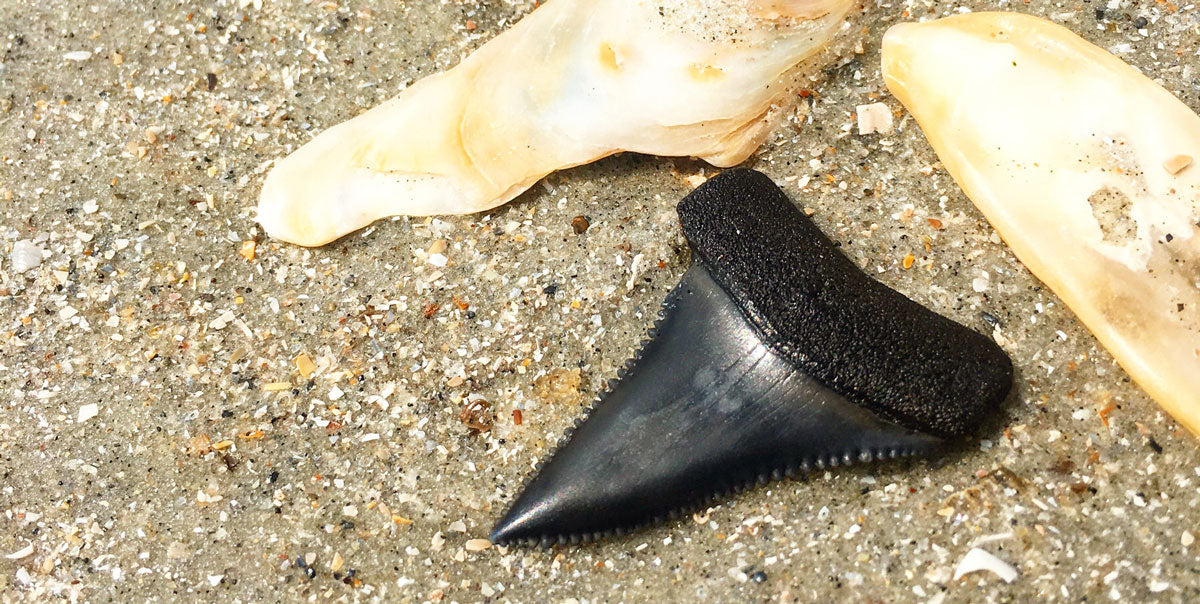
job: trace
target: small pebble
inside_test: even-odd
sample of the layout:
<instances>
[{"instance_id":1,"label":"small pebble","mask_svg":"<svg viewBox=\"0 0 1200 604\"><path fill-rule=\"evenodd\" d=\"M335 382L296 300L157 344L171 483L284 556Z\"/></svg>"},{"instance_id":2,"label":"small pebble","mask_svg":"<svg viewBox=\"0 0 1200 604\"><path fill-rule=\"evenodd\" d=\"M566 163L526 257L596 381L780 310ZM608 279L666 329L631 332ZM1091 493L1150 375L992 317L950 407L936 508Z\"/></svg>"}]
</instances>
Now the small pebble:
<instances>
[{"instance_id":1,"label":"small pebble","mask_svg":"<svg viewBox=\"0 0 1200 604\"><path fill-rule=\"evenodd\" d=\"M315 364L311 357L306 353L302 353L293 359L294 364L301 375L306 378L310 377L315 372L316 368Z\"/></svg>"},{"instance_id":2,"label":"small pebble","mask_svg":"<svg viewBox=\"0 0 1200 604\"><path fill-rule=\"evenodd\" d=\"M490 541L486 539L472 539L467 541L464 547L467 551L476 552L485 550L491 547L492 545Z\"/></svg>"},{"instance_id":3,"label":"small pebble","mask_svg":"<svg viewBox=\"0 0 1200 604\"><path fill-rule=\"evenodd\" d=\"M575 234L582 234L587 231L590 226L590 222L585 216L580 215L573 218L571 222L572 227Z\"/></svg>"},{"instance_id":4,"label":"small pebble","mask_svg":"<svg viewBox=\"0 0 1200 604\"><path fill-rule=\"evenodd\" d=\"M860 105L856 107L858 131L860 135L864 135L877 133L884 134L891 133L893 126L893 116L888 106L882 103L874 103L867 105Z\"/></svg>"},{"instance_id":5,"label":"small pebble","mask_svg":"<svg viewBox=\"0 0 1200 604\"><path fill-rule=\"evenodd\" d=\"M981 275L972 280L972 290L979 293L985 292L988 290L990 283L990 277L989 273L985 271L981 271Z\"/></svg>"},{"instance_id":6,"label":"small pebble","mask_svg":"<svg viewBox=\"0 0 1200 604\"><path fill-rule=\"evenodd\" d=\"M87 421L99 415L98 405L95 403L89 403L91 404L86 404L80 407L78 411L77 422L82 423Z\"/></svg>"}]
</instances>

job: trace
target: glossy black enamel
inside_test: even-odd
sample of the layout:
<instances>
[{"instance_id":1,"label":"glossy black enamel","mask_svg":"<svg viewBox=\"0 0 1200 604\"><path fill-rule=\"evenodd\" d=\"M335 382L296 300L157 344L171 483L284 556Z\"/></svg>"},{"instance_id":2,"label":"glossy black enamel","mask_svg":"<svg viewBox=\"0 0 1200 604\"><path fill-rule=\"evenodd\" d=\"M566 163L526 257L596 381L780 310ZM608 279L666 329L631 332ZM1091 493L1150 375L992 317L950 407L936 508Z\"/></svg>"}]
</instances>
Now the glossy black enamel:
<instances>
[{"instance_id":1,"label":"glossy black enamel","mask_svg":"<svg viewBox=\"0 0 1200 604\"><path fill-rule=\"evenodd\" d=\"M695 263L670 295L655 337L648 342L632 368L520 495L490 536L497 543L526 540L556 542L562 537L592 537L615 528L628 528L694 505L773 473L930 452L941 439L900 427L877 416L815 382L766 345L701 263Z\"/></svg>"}]
</instances>

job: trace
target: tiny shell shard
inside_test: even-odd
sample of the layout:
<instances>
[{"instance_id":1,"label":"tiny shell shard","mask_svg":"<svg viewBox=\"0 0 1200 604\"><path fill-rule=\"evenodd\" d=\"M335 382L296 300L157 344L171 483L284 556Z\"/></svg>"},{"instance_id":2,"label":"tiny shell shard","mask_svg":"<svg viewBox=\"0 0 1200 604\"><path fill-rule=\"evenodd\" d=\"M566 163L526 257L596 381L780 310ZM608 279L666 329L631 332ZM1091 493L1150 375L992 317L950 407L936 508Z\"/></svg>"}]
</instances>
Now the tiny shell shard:
<instances>
[{"instance_id":1,"label":"tiny shell shard","mask_svg":"<svg viewBox=\"0 0 1200 604\"><path fill-rule=\"evenodd\" d=\"M883 39L883 68L888 87L916 118L943 164L1026 266L1060 296L1124 368L1161 406L1194 433L1200 433L1200 214L1200 172L1190 159L1200 157L1200 118L1182 102L1114 56L1053 23L1021 14L973 13L926 23L895 25Z\"/></svg>"},{"instance_id":2,"label":"tiny shell shard","mask_svg":"<svg viewBox=\"0 0 1200 604\"><path fill-rule=\"evenodd\" d=\"M264 182L257 218L271 236L301 245L318 246L390 215L468 214L506 203L551 172L626 151L672 156L696 156L721 167L739 164L757 148L791 102L794 83L812 70L808 60L821 51L842 25L850 0L556 0L541 6L448 71L422 79L385 104L326 131L277 164Z\"/></svg>"}]
</instances>

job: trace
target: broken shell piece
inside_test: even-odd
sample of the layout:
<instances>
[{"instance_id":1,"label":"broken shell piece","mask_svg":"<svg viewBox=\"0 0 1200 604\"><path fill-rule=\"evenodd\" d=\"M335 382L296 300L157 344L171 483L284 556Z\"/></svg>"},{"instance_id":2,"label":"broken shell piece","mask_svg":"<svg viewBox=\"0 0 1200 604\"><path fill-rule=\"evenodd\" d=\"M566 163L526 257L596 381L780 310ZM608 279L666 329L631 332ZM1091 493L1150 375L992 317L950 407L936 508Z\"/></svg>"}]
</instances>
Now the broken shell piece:
<instances>
[{"instance_id":1,"label":"broken shell piece","mask_svg":"<svg viewBox=\"0 0 1200 604\"><path fill-rule=\"evenodd\" d=\"M1018 570L1011 565L986 551L978 548L972 548L957 565L952 579L957 580L969 573L981 571L989 571L1008 583L1013 582L1018 576Z\"/></svg>"},{"instance_id":2,"label":"broken shell piece","mask_svg":"<svg viewBox=\"0 0 1200 604\"><path fill-rule=\"evenodd\" d=\"M670 156L697 156L719 166L733 166L752 154L794 100L794 83L817 66L805 61L822 50L840 28L850 0L557 0L543 5L446 72L424 78L393 99L360 116L329 129L278 163L264 180L257 217L270 236L303 245L321 245L390 215L466 214L490 209L509 201L549 173L624 151Z\"/></svg>"},{"instance_id":3,"label":"broken shell piece","mask_svg":"<svg viewBox=\"0 0 1200 604\"><path fill-rule=\"evenodd\" d=\"M1200 241L1200 170L1180 168L1179 156L1200 157L1200 118L1174 96L1114 56L1057 25L1035 17L1006 13L974 13L918 24L892 26L883 40L883 73L889 89L914 115L944 166L1027 267L1060 296L1124 368L1162 407L1193 432L1200 431Z\"/></svg>"},{"instance_id":4,"label":"broken shell piece","mask_svg":"<svg viewBox=\"0 0 1200 604\"><path fill-rule=\"evenodd\" d=\"M1172 175L1176 175L1191 165L1194 159L1187 155L1179 154L1166 160L1163 165L1165 170Z\"/></svg>"},{"instance_id":5,"label":"broken shell piece","mask_svg":"<svg viewBox=\"0 0 1200 604\"><path fill-rule=\"evenodd\" d=\"M882 103L875 103L867 105L860 105L856 107L858 130L860 135L879 133L886 134L891 132L893 125L893 116L888 106Z\"/></svg>"},{"instance_id":6,"label":"broken shell piece","mask_svg":"<svg viewBox=\"0 0 1200 604\"><path fill-rule=\"evenodd\" d=\"M671 291L651 338L587 418L520 494L490 535L493 543L551 544L584 540L619 532L706 504L732 491L796 472L933 453L948 438L969 434L1004 400L1012 384L1012 362L990 339L936 314L863 274L765 175L749 170L732 170L709 180L680 203L677 212L695 259L678 286Z\"/></svg>"},{"instance_id":7,"label":"broken shell piece","mask_svg":"<svg viewBox=\"0 0 1200 604\"><path fill-rule=\"evenodd\" d=\"M29 556L33 554L35 550L33 544L31 543L19 550L6 555L5 558L12 560L18 560Z\"/></svg>"}]
</instances>

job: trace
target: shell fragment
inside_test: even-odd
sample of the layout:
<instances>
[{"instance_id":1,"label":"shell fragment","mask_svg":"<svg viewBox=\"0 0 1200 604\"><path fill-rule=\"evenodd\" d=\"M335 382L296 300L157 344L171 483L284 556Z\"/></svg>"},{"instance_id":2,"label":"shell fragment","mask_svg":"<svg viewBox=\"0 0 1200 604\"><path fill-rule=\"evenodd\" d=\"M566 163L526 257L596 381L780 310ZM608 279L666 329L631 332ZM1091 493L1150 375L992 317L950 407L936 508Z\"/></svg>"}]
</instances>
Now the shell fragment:
<instances>
[{"instance_id":1,"label":"shell fragment","mask_svg":"<svg viewBox=\"0 0 1200 604\"><path fill-rule=\"evenodd\" d=\"M1007 583L1011 583L1017 578L1019 573L1016 568L984 550L977 548L972 548L956 566L953 577L956 581L966 575L974 572L985 571L993 573Z\"/></svg>"},{"instance_id":2,"label":"shell fragment","mask_svg":"<svg viewBox=\"0 0 1200 604\"><path fill-rule=\"evenodd\" d=\"M1170 93L1117 58L1051 21L1013 13L972 13L920 24L898 24L883 39L883 74L890 90L910 111L949 172L1022 261L1068 305L1132 377L1169 413L1196 434L1200 430L1200 171L1188 166L1200 153L1200 117Z\"/></svg>"},{"instance_id":3,"label":"shell fragment","mask_svg":"<svg viewBox=\"0 0 1200 604\"><path fill-rule=\"evenodd\" d=\"M271 236L302 245L319 246L389 215L465 214L491 209L514 198L550 172L625 151L671 156L696 156L721 167L739 164L761 144L774 124L786 115L797 79L813 71L815 57L840 29L850 0L556 0L540 7L449 70L421 80L393 99L360 116L329 129L277 164L264 182L257 218Z\"/></svg>"}]
</instances>

